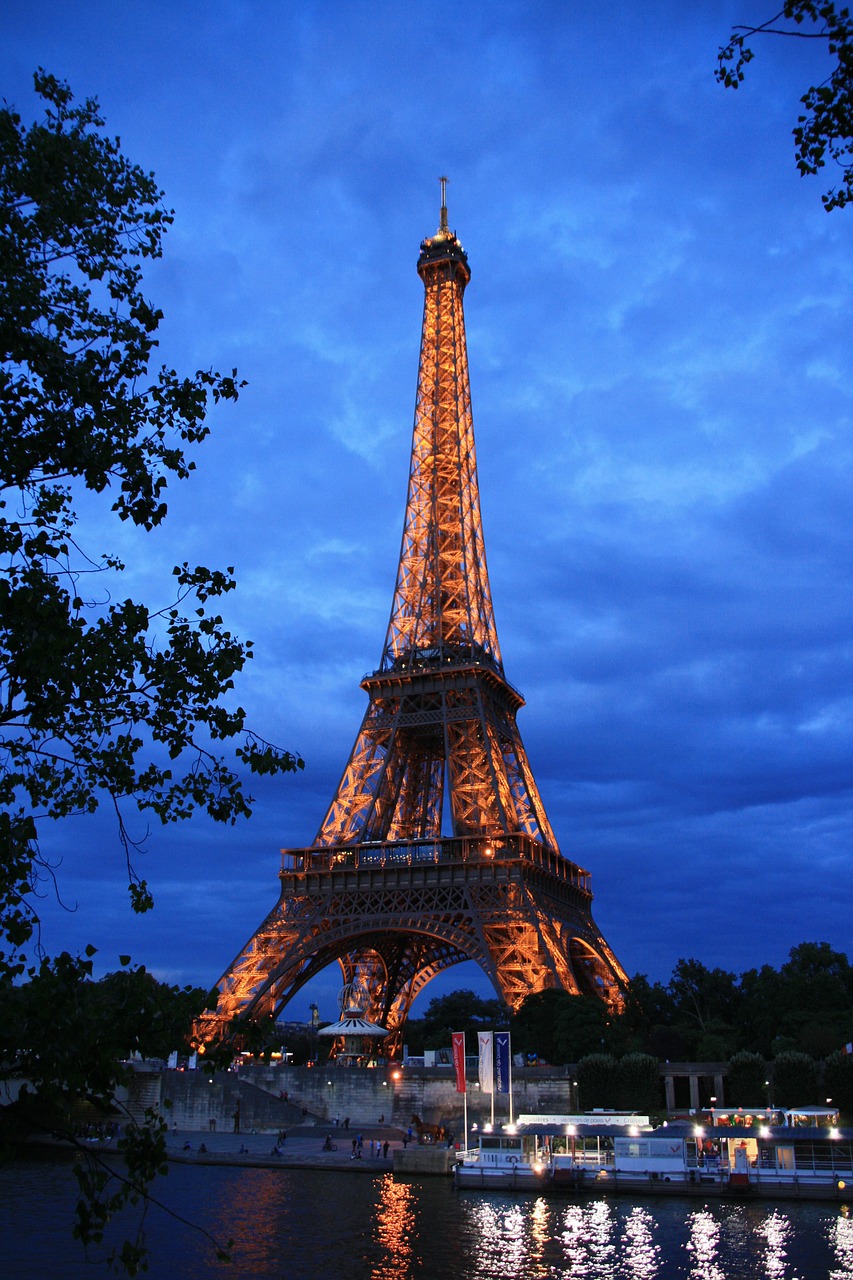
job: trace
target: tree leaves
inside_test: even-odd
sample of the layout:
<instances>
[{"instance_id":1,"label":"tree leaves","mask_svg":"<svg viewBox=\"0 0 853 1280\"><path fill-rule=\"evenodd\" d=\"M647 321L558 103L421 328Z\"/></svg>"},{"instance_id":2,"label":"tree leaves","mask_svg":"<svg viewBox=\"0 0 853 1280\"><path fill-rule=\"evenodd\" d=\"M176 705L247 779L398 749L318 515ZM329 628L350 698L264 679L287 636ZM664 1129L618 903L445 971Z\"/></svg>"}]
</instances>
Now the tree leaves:
<instances>
[{"instance_id":1,"label":"tree leaves","mask_svg":"<svg viewBox=\"0 0 853 1280\"><path fill-rule=\"evenodd\" d=\"M211 369L184 376L168 366L151 368L161 313L141 292L141 262L160 256L162 235L172 220L155 180L121 155L118 141L105 136L97 101L75 102L69 87L41 70L34 79L45 117L27 127L9 106L0 110L0 555L0 857L8 872L0 883L0 916L13 951L36 925L31 896L40 871L37 821L93 811L106 798L113 804L127 861L133 910L148 910L152 894L136 874L120 806L126 803L153 811L163 823L184 819L200 808L216 821L232 823L252 811L238 768L269 775L302 767L302 759L267 742L248 729L245 710L229 701L236 678L252 655L251 644L232 635L210 604L234 588L233 572L185 564L175 567L176 596L161 609L120 596L118 558L92 554L78 544L74 495L82 487L105 495L118 518L150 530L166 518L168 482L188 477L194 464L185 451L206 439L208 405L236 399L242 386L235 369L223 377ZM234 745L233 765L219 751L227 742ZM105 580L97 599L89 584L93 577Z\"/></svg>"},{"instance_id":2,"label":"tree leaves","mask_svg":"<svg viewBox=\"0 0 853 1280\"><path fill-rule=\"evenodd\" d=\"M821 196L826 211L845 206L853 197L853 22L848 8L818 0L786 0L780 11L760 25L735 27L728 44L719 50L716 79L726 87L737 89L745 77L745 69L755 55L745 41L759 35L775 35L823 41L833 62L830 74L825 81L808 89L800 99L807 112L799 116L793 132L797 168L802 176L815 174L831 160L842 172L840 183Z\"/></svg>"},{"instance_id":3,"label":"tree leaves","mask_svg":"<svg viewBox=\"0 0 853 1280\"><path fill-rule=\"evenodd\" d=\"M131 905L139 913L153 906L151 891L132 866L135 846L125 827L125 807L152 811L163 823L182 820L200 808L216 821L232 823L252 812L240 771L269 775L302 767L302 759L259 738L231 697L236 678L252 655L251 644L232 635L213 606L234 587L233 572L183 565L174 569L174 595L157 608L123 596L119 558L81 546L74 499L83 491L103 495L114 517L150 531L166 518L169 483L187 478L195 466L187 451L205 440L209 405L236 400L243 385L236 374L203 369L188 375L153 363L162 313L141 291L143 264L162 253L162 237L173 218L154 179L124 157L117 139L108 138L96 100L75 101L69 86L41 70L34 77L43 117L27 125L14 107L0 106L0 1076L14 1072L28 1080L17 1115L37 1129L51 1113L59 1126L70 1100L109 1105L130 1051L167 1055L210 1000L205 993L164 989L123 955L122 972L93 984L93 949L48 959L41 952L35 896L55 871L38 846L40 823L111 806L127 864ZM122 1142L124 1175L89 1156L80 1166L76 1234L86 1245L100 1241L108 1218L127 1203L148 1203L150 1181L164 1166L164 1124L151 1115L145 1125L128 1127ZM116 1250L111 1260L133 1275L145 1264L142 1232ZM34 940L40 962L33 966L26 950Z\"/></svg>"}]
</instances>

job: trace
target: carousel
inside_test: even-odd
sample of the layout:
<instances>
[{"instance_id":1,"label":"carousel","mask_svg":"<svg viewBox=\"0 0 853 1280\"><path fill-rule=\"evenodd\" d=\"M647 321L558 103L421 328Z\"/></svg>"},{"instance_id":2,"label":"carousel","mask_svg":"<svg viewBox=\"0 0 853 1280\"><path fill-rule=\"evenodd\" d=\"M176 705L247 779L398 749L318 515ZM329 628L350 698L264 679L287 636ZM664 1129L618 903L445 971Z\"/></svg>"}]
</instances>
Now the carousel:
<instances>
[{"instance_id":1,"label":"carousel","mask_svg":"<svg viewBox=\"0 0 853 1280\"><path fill-rule=\"evenodd\" d=\"M389 1035L390 1031L364 1017L370 1002L369 993L364 985L356 982L345 985L339 995L340 1021L319 1029L318 1036L333 1040L329 1056L344 1066L367 1066L377 1063L379 1042Z\"/></svg>"}]
</instances>

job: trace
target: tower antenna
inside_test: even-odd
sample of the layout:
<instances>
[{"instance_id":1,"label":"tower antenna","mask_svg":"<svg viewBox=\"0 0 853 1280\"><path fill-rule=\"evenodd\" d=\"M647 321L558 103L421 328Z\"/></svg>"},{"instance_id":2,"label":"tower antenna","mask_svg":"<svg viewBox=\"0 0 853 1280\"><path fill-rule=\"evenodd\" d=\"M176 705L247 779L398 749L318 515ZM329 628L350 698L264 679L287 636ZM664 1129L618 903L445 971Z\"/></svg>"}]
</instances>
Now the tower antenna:
<instances>
[{"instance_id":1,"label":"tower antenna","mask_svg":"<svg viewBox=\"0 0 853 1280\"><path fill-rule=\"evenodd\" d=\"M449 233L446 202L446 188L449 180L445 175L438 178L441 185L441 198L440 221L439 232Z\"/></svg>"}]
</instances>

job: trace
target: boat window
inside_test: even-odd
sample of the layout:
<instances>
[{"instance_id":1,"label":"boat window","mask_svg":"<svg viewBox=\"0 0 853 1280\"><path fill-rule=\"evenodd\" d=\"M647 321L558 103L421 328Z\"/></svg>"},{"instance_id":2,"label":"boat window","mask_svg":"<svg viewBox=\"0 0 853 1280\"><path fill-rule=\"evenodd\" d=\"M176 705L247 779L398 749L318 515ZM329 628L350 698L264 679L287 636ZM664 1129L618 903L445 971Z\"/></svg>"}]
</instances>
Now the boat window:
<instances>
[{"instance_id":1,"label":"boat window","mask_svg":"<svg viewBox=\"0 0 853 1280\"><path fill-rule=\"evenodd\" d=\"M514 1151L521 1151L521 1138L503 1138L502 1141L503 1150Z\"/></svg>"},{"instance_id":2,"label":"boat window","mask_svg":"<svg viewBox=\"0 0 853 1280\"><path fill-rule=\"evenodd\" d=\"M480 1142L481 1149L486 1149L493 1150L500 1149L501 1145L501 1139L498 1137L481 1137Z\"/></svg>"},{"instance_id":3,"label":"boat window","mask_svg":"<svg viewBox=\"0 0 853 1280\"><path fill-rule=\"evenodd\" d=\"M793 1170L795 1166L794 1157L794 1150L793 1146L786 1146L778 1145L776 1148L777 1168L783 1170Z\"/></svg>"}]
</instances>

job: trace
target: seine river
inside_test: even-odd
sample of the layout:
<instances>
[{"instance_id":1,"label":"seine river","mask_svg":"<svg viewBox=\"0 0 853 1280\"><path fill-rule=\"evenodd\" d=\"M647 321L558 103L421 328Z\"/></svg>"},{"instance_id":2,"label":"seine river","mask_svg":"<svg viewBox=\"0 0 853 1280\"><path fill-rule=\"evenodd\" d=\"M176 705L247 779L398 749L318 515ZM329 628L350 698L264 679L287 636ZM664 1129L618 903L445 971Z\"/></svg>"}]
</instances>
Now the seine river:
<instances>
[{"instance_id":1,"label":"seine river","mask_svg":"<svg viewBox=\"0 0 853 1280\"><path fill-rule=\"evenodd\" d=\"M853 1276L853 1209L832 1204L706 1203L700 1200L563 1199L455 1191L448 1179L396 1182L392 1175L277 1169L172 1166L157 1190L173 1211L222 1239L235 1238L232 1265L216 1263L208 1243L197 1232L152 1207L146 1221L152 1280L208 1280L212 1277L291 1280L537 1280L567 1277L600 1280L836 1280ZM0 1275L5 1280L74 1280L106 1273L86 1263L68 1230L75 1188L70 1166L61 1161L16 1161L0 1167Z\"/></svg>"}]
</instances>

